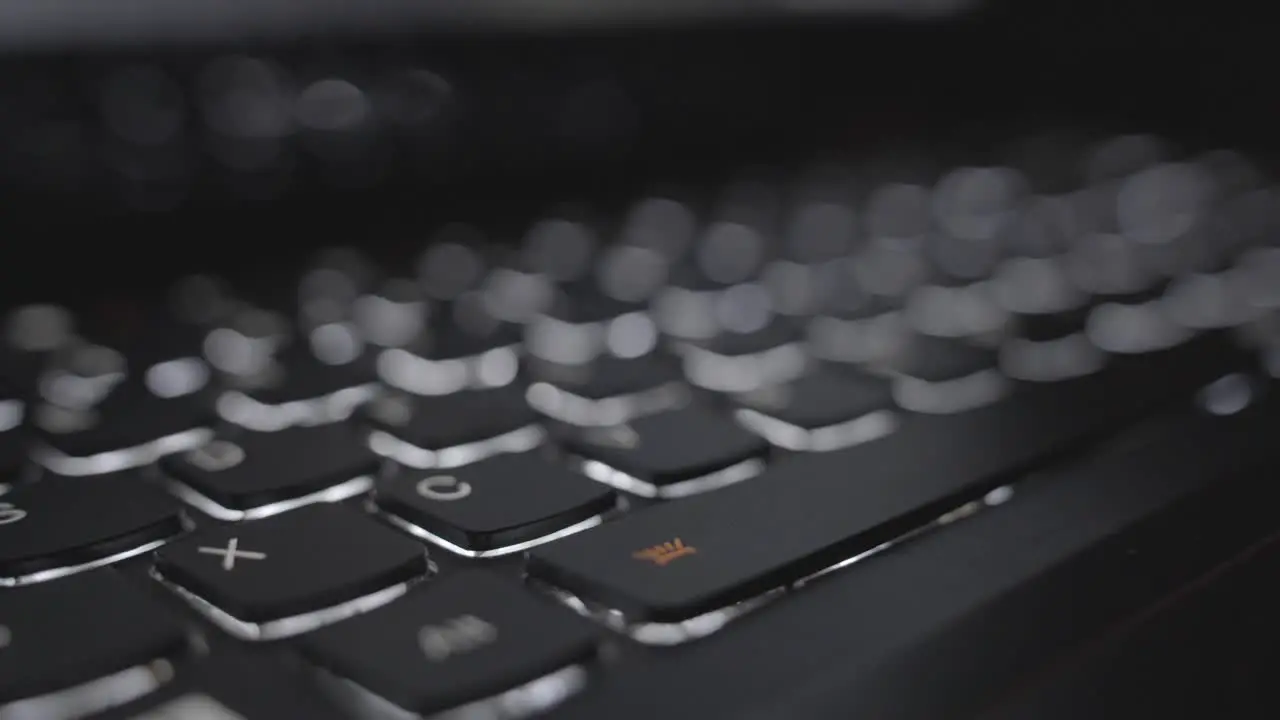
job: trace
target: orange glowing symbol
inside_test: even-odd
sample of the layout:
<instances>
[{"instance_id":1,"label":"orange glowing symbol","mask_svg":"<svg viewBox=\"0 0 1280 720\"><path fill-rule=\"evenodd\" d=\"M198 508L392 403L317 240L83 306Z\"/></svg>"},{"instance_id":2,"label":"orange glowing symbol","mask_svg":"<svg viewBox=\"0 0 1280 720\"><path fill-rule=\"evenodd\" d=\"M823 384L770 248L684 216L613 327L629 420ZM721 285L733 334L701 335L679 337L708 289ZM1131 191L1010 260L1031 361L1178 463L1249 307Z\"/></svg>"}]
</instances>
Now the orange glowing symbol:
<instances>
[{"instance_id":1,"label":"orange glowing symbol","mask_svg":"<svg viewBox=\"0 0 1280 720\"><path fill-rule=\"evenodd\" d=\"M667 542L644 549L633 554L632 557L638 560L644 560L652 562L657 566L662 567L679 558L697 553L695 546L686 546L680 538L676 538L672 541Z\"/></svg>"}]
</instances>

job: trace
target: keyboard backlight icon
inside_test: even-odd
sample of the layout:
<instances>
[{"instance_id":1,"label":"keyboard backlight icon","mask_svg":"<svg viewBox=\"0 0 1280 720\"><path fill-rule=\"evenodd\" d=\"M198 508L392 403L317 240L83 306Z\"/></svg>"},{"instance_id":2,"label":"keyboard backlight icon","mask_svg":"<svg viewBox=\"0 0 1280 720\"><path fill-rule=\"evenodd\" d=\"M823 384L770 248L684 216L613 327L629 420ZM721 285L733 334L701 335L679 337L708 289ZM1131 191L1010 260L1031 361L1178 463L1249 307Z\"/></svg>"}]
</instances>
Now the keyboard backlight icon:
<instances>
[{"instance_id":1,"label":"keyboard backlight icon","mask_svg":"<svg viewBox=\"0 0 1280 720\"><path fill-rule=\"evenodd\" d=\"M634 553L632 557L636 559L649 561L658 566L662 567L679 558L689 555L696 554L696 547L685 545L679 537L674 540L650 547Z\"/></svg>"}]
</instances>

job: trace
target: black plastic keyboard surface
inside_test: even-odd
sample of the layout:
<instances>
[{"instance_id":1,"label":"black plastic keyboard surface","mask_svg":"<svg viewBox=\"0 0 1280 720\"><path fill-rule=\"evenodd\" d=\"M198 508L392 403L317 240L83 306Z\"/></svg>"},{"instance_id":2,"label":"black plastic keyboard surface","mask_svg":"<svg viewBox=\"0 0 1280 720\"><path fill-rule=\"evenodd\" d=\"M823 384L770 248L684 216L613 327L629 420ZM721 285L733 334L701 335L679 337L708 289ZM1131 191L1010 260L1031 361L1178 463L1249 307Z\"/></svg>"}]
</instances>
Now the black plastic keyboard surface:
<instances>
[{"instance_id":1,"label":"black plastic keyboard surface","mask_svg":"<svg viewBox=\"0 0 1280 720\"><path fill-rule=\"evenodd\" d=\"M857 165L751 172L696 193L633 198L618 212L567 210L535 219L516 245L494 242L483 227L441 226L421 257L374 261L349 248L323 252L294 277L233 286L212 277L189 277L148 308L28 304L7 311L0 370L0 720L97 718L474 717L971 717L990 710L1006 688L1270 534L1264 488L1276 471L1280 362L1280 194L1246 158L1226 151L1176 154L1153 136L1101 138L1073 167L1046 170L1012 153L931 172Z\"/></svg>"}]
</instances>

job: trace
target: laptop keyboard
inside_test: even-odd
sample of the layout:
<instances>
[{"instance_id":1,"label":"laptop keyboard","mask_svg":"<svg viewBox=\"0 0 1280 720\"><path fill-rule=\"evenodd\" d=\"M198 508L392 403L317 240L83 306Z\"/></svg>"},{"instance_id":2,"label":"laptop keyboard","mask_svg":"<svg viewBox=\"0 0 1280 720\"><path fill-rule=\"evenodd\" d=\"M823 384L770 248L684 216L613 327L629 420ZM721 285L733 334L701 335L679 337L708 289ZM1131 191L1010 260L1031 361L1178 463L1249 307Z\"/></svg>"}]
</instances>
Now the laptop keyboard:
<instances>
[{"instance_id":1,"label":"laptop keyboard","mask_svg":"<svg viewBox=\"0 0 1280 720\"><path fill-rule=\"evenodd\" d=\"M519 244L488 243L481 227L443 226L421 257L378 266L352 250L324 253L286 293L190 277L147 312L104 313L33 304L8 313L0 395L0 720L111 718L408 717L518 717L545 712L625 671L632 646L696 643L837 573L845 577L945 526L965 549L965 527L1019 547L1088 515L1061 478L1050 490L1062 512L1045 511L1044 474L1076 475L1081 499L1105 476L1123 497L1087 524L1094 541L1253 463L1276 463L1262 431L1277 413L1264 389L1280 371L1280 198L1242 156L1220 151L1173 160L1155 138L1128 135L1097 142L1077 172L1049 172L1034 164L962 167L913 181L836 166L786 180L736 179L701 194L642 197L606 221L571 210L533 222ZM286 677L267 692L227 690L226 675ZM1232 449L1231 460L1188 456L1186 447L1207 436ZM1144 468L1166 471L1170 482L1152 485Z\"/></svg>"}]
</instances>

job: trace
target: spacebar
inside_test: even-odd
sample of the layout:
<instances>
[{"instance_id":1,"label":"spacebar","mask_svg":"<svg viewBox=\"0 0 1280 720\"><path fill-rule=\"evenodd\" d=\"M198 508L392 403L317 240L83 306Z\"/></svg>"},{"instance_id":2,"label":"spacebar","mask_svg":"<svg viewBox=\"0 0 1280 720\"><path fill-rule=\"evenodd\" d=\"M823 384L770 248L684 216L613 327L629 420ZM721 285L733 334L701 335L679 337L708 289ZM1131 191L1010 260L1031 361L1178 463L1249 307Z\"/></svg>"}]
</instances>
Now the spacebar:
<instances>
[{"instance_id":1,"label":"spacebar","mask_svg":"<svg viewBox=\"0 0 1280 720\"><path fill-rule=\"evenodd\" d=\"M621 612L631 622L676 622L734 604L801 579L929 523L938 516L1161 409L1167 403L1188 402L1190 392L1244 364L1243 356L1217 335L1208 335L1155 356L1119 359L1101 374L1056 384L1024 386L1001 402L956 416L911 416L896 433L878 441L837 452L798 456L784 460L756 479L713 493L650 508L533 551L528 559L530 576Z\"/></svg>"}]
</instances>

